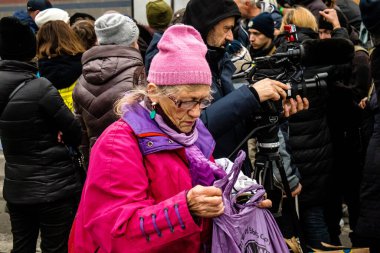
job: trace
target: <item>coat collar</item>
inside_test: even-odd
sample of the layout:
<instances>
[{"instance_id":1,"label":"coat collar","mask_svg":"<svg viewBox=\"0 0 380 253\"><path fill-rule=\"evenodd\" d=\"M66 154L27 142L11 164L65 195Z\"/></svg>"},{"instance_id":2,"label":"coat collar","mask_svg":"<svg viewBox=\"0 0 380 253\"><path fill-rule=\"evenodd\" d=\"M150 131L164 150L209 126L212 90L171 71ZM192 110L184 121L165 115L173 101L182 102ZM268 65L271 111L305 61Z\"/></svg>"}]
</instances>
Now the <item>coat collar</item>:
<instances>
[{"instance_id":1,"label":"coat collar","mask_svg":"<svg viewBox=\"0 0 380 253\"><path fill-rule=\"evenodd\" d=\"M171 139L160 129L158 125L155 121L150 119L149 114L140 104L136 103L135 104L127 106L122 118L132 129L135 134L138 138L139 147L143 155L146 155L164 150L172 150L181 148L185 147ZM213 151L215 147L215 142L213 138L207 129L201 121L197 125L198 132L199 136L195 144L202 152L207 158L211 157Z\"/></svg>"}]
</instances>

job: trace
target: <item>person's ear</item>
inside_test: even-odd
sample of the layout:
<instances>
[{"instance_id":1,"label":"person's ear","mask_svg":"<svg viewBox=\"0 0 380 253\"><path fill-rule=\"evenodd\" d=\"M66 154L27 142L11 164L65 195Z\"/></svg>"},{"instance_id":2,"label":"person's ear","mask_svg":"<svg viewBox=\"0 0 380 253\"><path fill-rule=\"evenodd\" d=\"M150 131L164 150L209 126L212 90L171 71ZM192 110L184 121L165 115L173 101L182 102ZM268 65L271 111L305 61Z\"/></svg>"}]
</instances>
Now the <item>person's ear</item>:
<instances>
[{"instance_id":1,"label":"person's ear","mask_svg":"<svg viewBox=\"0 0 380 253\"><path fill-rule=\"evenodd\" d=\"M158 89L157 85L153 83L149 83L147 86L147 95L152 102L156 102L157 104L158 100L158 97L156 95L158 91Z\"/></svg>"},{"instance_id":2,"label":"person's ear","mask_svg":"<svg viewBox=\"0 0 380 253\"><path fill-rule=\"evenodd\" d=\"M137 41L136 41L132 43L132 47L137 48L135 49L139 50L139 46Z\"/></svg>"}]
</instances>

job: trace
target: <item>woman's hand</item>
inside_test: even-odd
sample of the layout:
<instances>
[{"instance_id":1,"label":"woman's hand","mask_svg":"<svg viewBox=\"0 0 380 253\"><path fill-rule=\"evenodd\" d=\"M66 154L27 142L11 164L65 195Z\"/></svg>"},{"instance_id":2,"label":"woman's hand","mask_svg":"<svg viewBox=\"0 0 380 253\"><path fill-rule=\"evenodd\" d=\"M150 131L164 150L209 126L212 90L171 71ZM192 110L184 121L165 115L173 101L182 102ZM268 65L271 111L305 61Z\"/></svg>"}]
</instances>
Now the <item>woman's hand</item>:
<instances>
[{"instance_id":1,"label":"woman's hand","mask_svg":"<svg viewBox=\"0 0 380 253\"><path fill-rule=\"evenodd\" d=\"M309 107L309 102L307 98L301 98L298 94L295 101L293 98L289 98L291 99L285 101L283 105L284 111L284 116L287 117L288 117L298 112L303 110L307 110Z\"/></svg>"},{"instance_id":2,"label":"woman's hand","mask_svg":"<svg viewBox=\"0 0 380 253\"><path fill-rule=\"evenodd\" d=\"M213 186L206 187L198 185L189 190L187 194L187 201L188 207L191 213L197 217L208 218L213 218L221 215L224 211L224 205L222 199L222 190Z\"/></svg>"},{"instance_id":3,"label":"woman's hand","mask_svg":"<svg viewBox=\"0 0 380 253\"><path fill-rule=\"evenodd\" d=\"M258 206L260 208L267 208L267 209L272 207L272 201L270 199L266 199L262 201L261 201Z\"/></svg>"}]
</instances>

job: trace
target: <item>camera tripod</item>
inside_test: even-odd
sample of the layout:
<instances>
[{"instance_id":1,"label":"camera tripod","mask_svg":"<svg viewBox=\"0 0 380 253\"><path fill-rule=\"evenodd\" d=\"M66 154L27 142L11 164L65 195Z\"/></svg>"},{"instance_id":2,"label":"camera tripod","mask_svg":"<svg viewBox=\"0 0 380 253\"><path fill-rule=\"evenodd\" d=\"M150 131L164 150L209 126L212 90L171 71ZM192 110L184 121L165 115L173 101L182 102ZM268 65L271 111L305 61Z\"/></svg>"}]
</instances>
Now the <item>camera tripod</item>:
<instances>
[{"instance_id":1,"label":"camera tripod","mask_svg":"<svg viewBox=\"0 0 380 253\"><path fill-rule=\"evenodd\" d=\"M280 144L278 134L280 130L279 123L279 105L268 101L263 104L264 109L264 113L255 116L255 121L259 126L252 130L227 158L231 158L253 135L257 138L257 145L258 151L255 155L255 160L254 177L256 181L263 185L268 195L268 198L272 200L272 207L270 210L276 220L282 215L283 193L283 189L289 202L292 233L295 237L294 239L303 242L297 244L302 245L296 252L307 252L304 246L302 234L295 205L287 178L282 159L279 152ZM275 167L274 164L279 171L281 179L282 187L276 187L273 171Z\"/></svg>"},{"instance_id":2,"label":"camera tripod","mask_svg":"<svg viewBox=\"0 0 380 253\"><path fill-rule=\"evenodd\" d=\"M287 179L283 162L278 150L279 146L279 142L275 143L263 143L257 142L258 150L255 156L255 160L254 177L258 183L263 185L266 190L268 194L268 198L272 200L273 204L271 210L271 211L275 218L281 215L282 205L282 190L277 188L275 185L274 168L278 169L280 173L281 179L282 184L284 185L284 189L287 196L289 199L288 192L285 188L289 188L290 193L290 188ZM291 198L291 192L290 195Z\"/></svg>"},{"instance_id":3,"label":"camera tripod","mask_svg":"<svg viewBox=\"0 0 380 253\"><path fill-rule=\"evenodd\" d=\"M266 137L272 136L270 143L265 137L263 142L262 138L263 136L259 133L257 137L257 147L258 151L255 156L255 165L254 176L257 182L263 185L268 195L268 198L272 200L272 206L270 210L286 239L294 236L294 240L298 241L297 245L298 245L296 252L302 252L304 244L295 201L292 195L288 180L286 174L283 161L279 151L280 145L278 133L280 130L276 123L275 125L263 134ZM280 175L281 182L277 181L274 175L274 169L277 169ZM283 191L286 195L286 199L283 198Z\"/></svg>"}]
</instances>

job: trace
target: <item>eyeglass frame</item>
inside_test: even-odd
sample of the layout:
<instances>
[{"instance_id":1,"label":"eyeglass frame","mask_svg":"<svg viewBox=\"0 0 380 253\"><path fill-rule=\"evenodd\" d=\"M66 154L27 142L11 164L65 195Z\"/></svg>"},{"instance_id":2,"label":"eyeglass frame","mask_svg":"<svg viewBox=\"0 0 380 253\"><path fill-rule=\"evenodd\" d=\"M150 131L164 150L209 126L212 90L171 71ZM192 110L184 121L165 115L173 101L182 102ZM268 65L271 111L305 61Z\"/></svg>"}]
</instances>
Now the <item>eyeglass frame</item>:
<instances>
[{"instance_id":1,"label":"eyeglass frame","mask_svg":"<svg viewBox=\"0 0 380 253\"><path fill-rule=\"evenodd\" d=\"M210 97L207 99L195 100L185 101L179 100L174 97L171 95L167 95L168 98L176 105L178 109L192 110L196 105L199 105L200 109L204 109L211 105L212 97ZM187 108L183 108L182 105L185 103L191 103L192 105ZM207 100L208 104L205 105L204 103L202 106L202 102L206 102Z\"/></svg>"}]
</instances>

